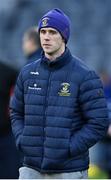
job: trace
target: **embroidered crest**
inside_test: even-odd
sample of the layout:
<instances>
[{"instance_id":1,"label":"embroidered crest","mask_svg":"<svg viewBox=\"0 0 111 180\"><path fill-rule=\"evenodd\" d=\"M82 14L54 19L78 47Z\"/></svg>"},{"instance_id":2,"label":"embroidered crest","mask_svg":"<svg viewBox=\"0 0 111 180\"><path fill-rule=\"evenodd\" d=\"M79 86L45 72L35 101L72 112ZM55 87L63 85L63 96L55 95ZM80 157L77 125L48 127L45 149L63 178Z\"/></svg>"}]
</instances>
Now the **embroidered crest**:
<instances>
[{"instance_id":1,"label":"embroidered crest","mask_svg":"<svg viewBox=\"0 0 111 180\"><path fill-rule=\"evenodd\" d=\"M62 86L60 92L57 93L61 96L70 96L71 94L69 89L70 85L69 83L62 83L61 86Z\"/></svg>"},{"instance_id":2,"label":"embroidered crest","mask_svg":"<svg viewBox=\"0 0 111 180\"><path fill-rule=\"evenodd\" d=\"M48 20L50 19L46 17L46 19L45 17L42 21L42 27L44 27L48 25Z\"/></svg>"}]
</instances>

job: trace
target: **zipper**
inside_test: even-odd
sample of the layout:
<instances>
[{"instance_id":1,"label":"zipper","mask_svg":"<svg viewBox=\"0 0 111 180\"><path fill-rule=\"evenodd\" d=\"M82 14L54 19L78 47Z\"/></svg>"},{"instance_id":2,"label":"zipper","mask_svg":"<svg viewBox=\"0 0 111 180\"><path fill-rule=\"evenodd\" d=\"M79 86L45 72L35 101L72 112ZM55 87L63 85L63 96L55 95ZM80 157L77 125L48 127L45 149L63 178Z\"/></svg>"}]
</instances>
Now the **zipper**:
<instances>
[{"instance_id":1,"label":"zipper","mask_svg":"<svg viewBox=\"0 0 111 180\"><path fill-rule=\"evenodd\" d=\"M46 118L47 114L48 102L49 92L50 88L51 76L52 73L49 69L49 74L47 86L46 93L45 101L44 106L44 115L43 128L44 133L43 136L43 142L44 140L43 145L43 149L42 160L41 167L42 167L43 160L44 156L44 145L46 137L46 130L45 132L46 124ZM43 168L41 168L41 169L42 169Z\"/></svg>"}]
</instances>

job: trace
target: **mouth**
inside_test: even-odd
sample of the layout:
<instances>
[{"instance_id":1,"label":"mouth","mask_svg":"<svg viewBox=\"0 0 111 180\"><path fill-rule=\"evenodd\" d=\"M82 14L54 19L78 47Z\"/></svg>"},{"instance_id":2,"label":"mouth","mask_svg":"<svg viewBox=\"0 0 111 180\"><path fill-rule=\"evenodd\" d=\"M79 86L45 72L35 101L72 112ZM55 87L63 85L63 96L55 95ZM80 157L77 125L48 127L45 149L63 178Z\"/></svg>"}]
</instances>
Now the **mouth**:
<instances>
[{"instance_id":1,"label":"mouth","mask_svg":"<svg viewBox=\"0 0 111 180\"><path fill-rule=\"evenodd\" d=\"M43 46L48 47L52 46L49 44L43 44Z\"/></svg>"}]
</instances>

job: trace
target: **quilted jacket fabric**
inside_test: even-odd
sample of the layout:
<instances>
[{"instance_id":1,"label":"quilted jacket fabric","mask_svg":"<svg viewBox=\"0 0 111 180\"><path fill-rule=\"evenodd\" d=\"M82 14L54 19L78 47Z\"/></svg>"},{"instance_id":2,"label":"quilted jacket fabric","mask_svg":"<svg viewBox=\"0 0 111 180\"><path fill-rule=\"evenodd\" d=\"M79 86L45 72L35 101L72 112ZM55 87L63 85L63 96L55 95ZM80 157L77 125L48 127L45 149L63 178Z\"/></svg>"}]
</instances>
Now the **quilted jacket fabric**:
<instances>
[{"instance_id":1,"label":"quilted jacket fabric","mask_svg":"<svg viewBox=\"0 0 111 180\"><path fill-rule=\"evenodd\" d=\"M89 160L88 149L104 136L106 133L108 125L108 115L106 103L104 96L102 84L100 79L93 70L91 70L80 60L72 56L69 50L67 48L62 56L51 62L44 56L40 59L24 67L20 73L16 85L14 95L10 102L12 126L13 132L15 136L17 146L24 154L24 165L35 169L43 173L66 172L70 172L88 169Z\"/></svg>"}]
</instances>

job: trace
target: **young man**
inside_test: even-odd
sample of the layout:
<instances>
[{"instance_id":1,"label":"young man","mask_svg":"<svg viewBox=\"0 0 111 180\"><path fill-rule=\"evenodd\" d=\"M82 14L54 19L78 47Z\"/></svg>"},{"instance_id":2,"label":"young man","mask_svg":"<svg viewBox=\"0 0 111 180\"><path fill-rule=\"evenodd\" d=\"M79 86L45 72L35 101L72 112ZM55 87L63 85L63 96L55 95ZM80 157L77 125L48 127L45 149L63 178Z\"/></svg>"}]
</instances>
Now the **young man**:
<instances>
[{"instance_id":1,"label":"young man","mask_svg":"<svg viewBox=\"0 0 111 180\"><path fill-rule=\"evenodd\" d=\"M24 34L23 38L23 42L22 46L23 52L26 58L27 64L32 62L40 58L42 53L42 49L41 47L39 35L37 29L38 28L33 27L31 28L29 28Z\"/></svg>"},{"instance_id":2,"label":"young man","mask_svg":"<svg viewBox=\"0 0 111 180\"><path fill-rule=\"evenodd\" d=\"M70 33L70 24L69 19L60 9L53 9L43 16L39 22L38 29L40 36L41 45L44 51L44 53L41 59L36 61L31 64L24 67L18 78L14 96L11 102L11 112L12 126L16 141L17 146L24 154L24 163L22 168L20 168L20 179L28 178L27 179L33 178L38 179L44 178L61 179L87 178L87 171L89 163L88 149L98 141L106 134L108 125L108 114L101 81L94 71L90 70L79 60L71 55L70 51L66 46Z\"/></svg>"}]
</instances>

